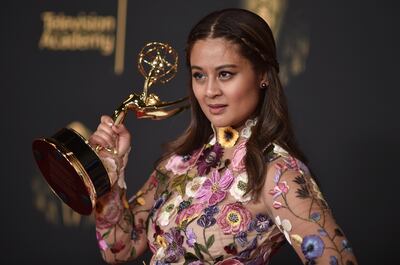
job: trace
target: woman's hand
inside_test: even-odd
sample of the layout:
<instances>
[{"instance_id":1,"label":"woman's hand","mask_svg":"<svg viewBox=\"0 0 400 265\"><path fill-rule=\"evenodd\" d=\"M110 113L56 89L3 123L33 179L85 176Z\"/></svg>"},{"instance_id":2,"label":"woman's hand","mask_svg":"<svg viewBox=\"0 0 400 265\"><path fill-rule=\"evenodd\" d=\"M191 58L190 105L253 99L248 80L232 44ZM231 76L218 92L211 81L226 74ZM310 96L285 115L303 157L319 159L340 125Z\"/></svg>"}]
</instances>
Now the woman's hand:
<instances>
[{"instance_id":1,"label":"woman's hand","mask_svg":"<svg viewBox=\"0 0 400 265\"><path fill-rule=\"evenodd\" d=\"M89 140L90 145L94 148L98 146L102 147L100 155L108 155L112 154L106 150L105 148L118 151L117 152L118 157L123 157L129 151L130 147L131 140L131 136L129 132L123 124L114 125L114 122L111 117L104 115L101 117L101 121L97 129L91 136Z\"/></svg>"}]
</instances>

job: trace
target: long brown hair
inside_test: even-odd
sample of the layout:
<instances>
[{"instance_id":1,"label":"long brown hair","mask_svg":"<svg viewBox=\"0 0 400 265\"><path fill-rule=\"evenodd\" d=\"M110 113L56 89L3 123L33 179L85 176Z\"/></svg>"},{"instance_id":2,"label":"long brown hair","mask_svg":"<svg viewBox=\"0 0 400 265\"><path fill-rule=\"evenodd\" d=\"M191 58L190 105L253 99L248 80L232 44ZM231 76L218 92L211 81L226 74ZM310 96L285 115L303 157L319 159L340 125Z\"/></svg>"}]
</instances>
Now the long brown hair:
<instances>
[{"instance_id":1,"label":"long brown hair","mask_svg":"<svg viewBox=\"0 0 400 265\"><path fill-rule=\"evenodd\" d=\"M252 131L252 135L246 143L247 151L245 159L245 163L248 176L248 182L247 191L257 198L265 182L265 163L263 151L268 144L274 142L281 146L293 156L307 164L305 157L296 144L289 117L286 98L278 75L279 67L277 60L275 43L271 29L261 17L247 10L231 8L213 12L202 19L194 26L188 36L186 50L186 59L187 65L190 71L190 56L193 45L196 41L211 38L223 38L238 45L240 53L251 62L257 73L267 73L269 83L268 88L263 90L256 112L258 121ZM189 126L181 136L167 145L167 149L160 161L165 159L173 153L180 155L186 155L199 148L207 142L213 132L209 121L202 111L194 95L190 80L189 95L191 106L191 121Z\"/></svg>"}]
</instances>

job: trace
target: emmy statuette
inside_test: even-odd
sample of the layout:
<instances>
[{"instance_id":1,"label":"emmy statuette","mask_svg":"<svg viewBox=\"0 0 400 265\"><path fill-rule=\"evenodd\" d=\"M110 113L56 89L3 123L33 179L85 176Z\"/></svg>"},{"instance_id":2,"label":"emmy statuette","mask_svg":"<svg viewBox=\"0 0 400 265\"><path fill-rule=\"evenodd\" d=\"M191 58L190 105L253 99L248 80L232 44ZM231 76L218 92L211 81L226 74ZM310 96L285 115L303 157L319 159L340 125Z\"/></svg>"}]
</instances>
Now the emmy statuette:
<instances>
[{"instance_id":1,"label":"emmy statuette","mask_svg":"<svg viewBox=\"0 0 400 265\"><path fill-rule=\"evenodd\" d=\"M32 146L34 157L42 174L52 190L60 199L75 211L83 215L89 215L95 206L96 200L110 191L113 184L105 168L97 154L101 147L92 148L86 139L73 129L63 128L49 138L39 138L34 140ZM141 94L131 94L112 114L115 125L123 122L128 110L134 111L137 118L159 120L168 118L180 112L189 107L186 103L187 98L183 98L169 102L163 101L156 95L148 92L149 88L157 82L164 84L172 79L177 72L178 56L175 50L167 44L156 42L145 44L138 57L138 69L145 78L144 87ZM114 150L107 149L107 151L116 153Z\"/></svg>"}]
</instances>

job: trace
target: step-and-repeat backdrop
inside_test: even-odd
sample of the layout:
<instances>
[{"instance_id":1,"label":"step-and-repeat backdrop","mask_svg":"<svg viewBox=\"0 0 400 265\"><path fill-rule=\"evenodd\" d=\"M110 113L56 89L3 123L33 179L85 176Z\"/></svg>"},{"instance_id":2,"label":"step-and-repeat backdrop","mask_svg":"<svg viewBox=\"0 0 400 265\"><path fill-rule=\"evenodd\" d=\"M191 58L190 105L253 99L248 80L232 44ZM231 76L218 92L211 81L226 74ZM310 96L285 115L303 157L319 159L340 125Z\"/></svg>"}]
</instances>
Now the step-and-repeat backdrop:
<instances>
[{"instance_id":1,"label":"step-and-repeat backdrop","mask_svg":"<svg viewBox=\"0 0 400 265\"><path fill-rule=\"evenodd\" d=\"M1 249L0 264L103 264L97 248L93 216L81 216L62 204L50 190L40 174L32 156L31 143L37 137L50 136L63 127L70 126L87 136L96 128L101 114L111 114L130 93L141 93L144 79L137 69L138 53L146 43L156 41L168 43L176 49L179 55L177 76L167 84L154 86L151 90L165 100L172 100L186 95L188 87L188 74L184 64L184 52L186 36L195 22L211 11L228 7L240 7L252 10L267 20L274 32L278 46L281 75L289 101L291 115L300 145L306 154L339 223L347 234L362 264L383 264L391 259L390 255L382 255L388 249L391 227L395 230L396 209L389 210L387 204L395 193L390 177L396 174L399 124L395 109L397 100L395 96L397 60L389 59L396 54L394 9L387 4L377 1L246 0L217 1L213 0L190 1L178 0L149 1L135 0L62 1L49 0L5 1L1 3L0 79L2 124L1 177ZM163 121L136 120L132 112L125 121L133 136L133 146L127 171L128 193L133 194L142 184L153 167L153 163L162 153L161 145L173 139L185 129L190 118L188 111ZM273 264L301 264L288 245L273 260ZM148 254L130 264L141 264L150 259ZM388 214L379 214L384 208Z\"/></svg>"}]
</instances>

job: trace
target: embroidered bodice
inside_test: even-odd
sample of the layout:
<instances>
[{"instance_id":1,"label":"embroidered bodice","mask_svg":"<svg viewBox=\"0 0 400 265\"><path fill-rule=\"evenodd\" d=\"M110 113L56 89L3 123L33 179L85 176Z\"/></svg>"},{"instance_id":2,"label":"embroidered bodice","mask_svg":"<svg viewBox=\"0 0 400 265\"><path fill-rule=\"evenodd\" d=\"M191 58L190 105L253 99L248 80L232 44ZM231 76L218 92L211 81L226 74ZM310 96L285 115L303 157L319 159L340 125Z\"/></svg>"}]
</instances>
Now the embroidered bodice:
<instances>
[{"instance_id":1,"label":"embroidered bodice","mask_svg":"<svg viewBox=\"0 0 400 265\"><path fill-rule=\"evenodd\" d=\"M166 165L160 168L155 176L158 181L165 179L171 180L165 184L165 189L160 195L150 215L147 235L150 247L155 254L152 261L158 264L173 263L198 262L211 264L234 257L243 262L251 261L255 264L264 264L268 261L270 253L284 241L284 237L265 210L259 211L257 204L249 195L245 195L247 180L247 175L243 161L246 141L242 140L232 148L224 148L218 143L207 146L186 157L176 156L171 157Z\"/></svg>"},{"instance_id":2,"label":"embroidered bodice","mask_svg":"<svg viewBox=\"0 0 400 265\"><path fill-rule=\"evenodd\" d=\"M300 161L292 157L279 145L272 143L265 149L266 179L258 201L246 193L248 178L244 160L246 153L246 144L250 131L243 130L240 137L232 143L223 143L214 137L209 143L185 156L173 155L160 164L140 191L128 201L125 196L125 189L117 187L98 203L96 214L96 231L100 249L104 259L112 263L133 259L143 252L148 244L153 254L150 264L226 264L266 264L284 242L290 243L305 264L315 264L320 261L324 264L339 264L354 265L355 260L344 234L335 222L326 202L306 166Z\"/></svg>"}]
</instances>

